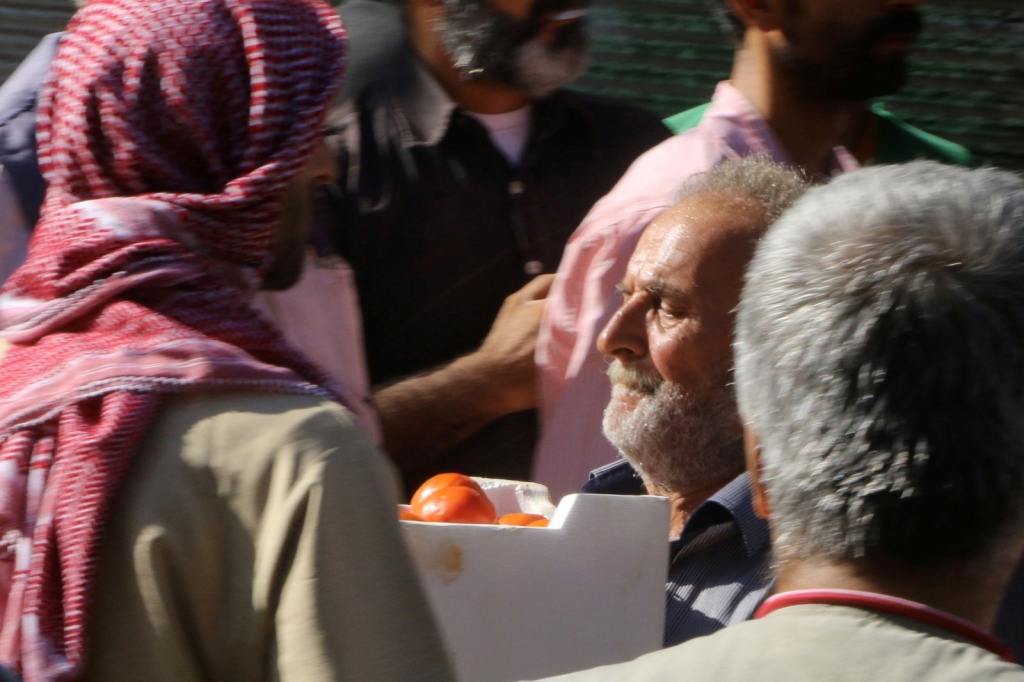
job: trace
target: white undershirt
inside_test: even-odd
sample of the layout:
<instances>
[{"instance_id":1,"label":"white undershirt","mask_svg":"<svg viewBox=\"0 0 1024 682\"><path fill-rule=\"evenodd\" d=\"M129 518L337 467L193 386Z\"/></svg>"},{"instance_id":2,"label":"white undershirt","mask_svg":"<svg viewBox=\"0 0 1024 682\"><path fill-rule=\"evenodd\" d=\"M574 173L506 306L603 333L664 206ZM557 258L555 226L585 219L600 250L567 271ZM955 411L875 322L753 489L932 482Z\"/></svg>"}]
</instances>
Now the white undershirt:
<instances>
[{"instance_id":1,"label":"white undershirt","mask_svg":"<svg viewBox=\"0 0 1024 682\"><path fill-rule=\"evenodd\" d=\"M527 105L519 109L511 112L499 114L483 114L467 111L467 113L481 123L487 130L493 143L506 158L511 165L517 166L521 159L527 143L530 131L532 105Z\"/></svg>"}]
</instances>

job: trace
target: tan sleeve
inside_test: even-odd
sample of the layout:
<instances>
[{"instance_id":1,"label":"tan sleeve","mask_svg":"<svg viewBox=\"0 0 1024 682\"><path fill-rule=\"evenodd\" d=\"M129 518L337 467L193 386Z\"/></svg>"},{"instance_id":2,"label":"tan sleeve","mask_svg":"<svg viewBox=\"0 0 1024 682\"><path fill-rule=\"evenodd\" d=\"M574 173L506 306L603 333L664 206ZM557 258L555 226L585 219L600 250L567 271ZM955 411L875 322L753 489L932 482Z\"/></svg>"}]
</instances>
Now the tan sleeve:
<instances>
[{"instance_id":1,"label":"tan sleeve","mask_svg":"<svg viewBox=\"0 0 1024 682\"><path fill-rule=\"evenodd\" d=\"M309 480L271 495L266 523L258 539L256 594L265 596L275 613L278 679L284 682L303 682L319 680L432 682L453 679L441 642L402 539L397 519L394 477L390 463L353 427L349 415L332 409L333 425L322 425L337 446L306 474Z\"/></svg>"},{"instance_id":2,"label":"tan sleeve","mask_svg":"<svg viewBox=\"0 0 1024 682\"><path fill-rule=\"evenodd\" d=\"M250 394L220 394L171 399L149 431L125 481L103 541L95 599L91 662L86 680L174 682L279 680L285 682L448 681L454 676L400 534L390 464L362 435L348 412L338 405L306 397Z\"/></svg>"}]
</instances>

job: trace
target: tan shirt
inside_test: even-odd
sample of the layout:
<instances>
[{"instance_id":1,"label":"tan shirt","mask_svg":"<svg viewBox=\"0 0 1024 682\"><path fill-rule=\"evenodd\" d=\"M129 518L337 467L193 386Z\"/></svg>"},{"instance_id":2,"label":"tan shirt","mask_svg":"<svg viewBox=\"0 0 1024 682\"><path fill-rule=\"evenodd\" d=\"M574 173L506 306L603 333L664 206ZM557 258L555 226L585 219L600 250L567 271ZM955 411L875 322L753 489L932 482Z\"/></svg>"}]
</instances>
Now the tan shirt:
<instances>
[{"instance_id":1,"label":"tan shirt","mask_svg":"<svg viewBox=\"0 0 1024 682\"><path fill-rule=\"evenodd\" d=\"M236 392L171 398L145 437L117 500L103 543L94 602L88 680L166 682L233 681L444 681L453 679L449 662L402 540L396 516L395 477L389 463L363 436L344 407L313 398Z\"/></svg>"},{"instance_id":2,"label":"tan shirt","mask_svg":"<svg viewBox=\"0 0 1024 682\"><path fill-rule=\"evenodd\" d=\"M699 682L1024 682L1024 668L1004 661L995 654L942 629L916 621L849 607L813 604L782 608L759 620L748 621L674 647L643 656L633 661L554 678L549 682L660 682L668 680Z\"/></svg>"}]
</instances>

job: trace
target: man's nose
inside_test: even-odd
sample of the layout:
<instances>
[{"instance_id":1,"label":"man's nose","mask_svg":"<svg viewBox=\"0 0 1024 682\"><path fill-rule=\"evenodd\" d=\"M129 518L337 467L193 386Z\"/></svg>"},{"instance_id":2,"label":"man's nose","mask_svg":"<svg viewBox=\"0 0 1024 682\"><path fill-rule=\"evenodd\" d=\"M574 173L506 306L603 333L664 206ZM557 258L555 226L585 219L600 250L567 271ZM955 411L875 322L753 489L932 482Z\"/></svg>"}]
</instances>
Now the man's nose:
<instances>
[{"instance_id":1,"label":"man's nose","mask_svg":"<svg viewBox=\"0 0 1024 682\"><path fill-rule=\"evenodd\" d=\"M597 348L605 355L622 361L641 357L647 353L646 308L636 297L631 297L622 304L609 321L598 337Z\"/></svg>"}]
</instances>

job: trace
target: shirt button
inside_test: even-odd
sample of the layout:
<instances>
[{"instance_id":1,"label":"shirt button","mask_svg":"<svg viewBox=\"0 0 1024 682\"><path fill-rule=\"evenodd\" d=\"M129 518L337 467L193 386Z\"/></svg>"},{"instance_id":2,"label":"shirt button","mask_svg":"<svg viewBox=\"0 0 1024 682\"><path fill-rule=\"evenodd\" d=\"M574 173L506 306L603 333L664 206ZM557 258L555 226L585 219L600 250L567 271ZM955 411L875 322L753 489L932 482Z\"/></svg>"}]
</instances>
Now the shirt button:
<instances>
[{"instance_id":1,"label":"shirt button","mask_svg":"<svg viewBox=\"0 0 1024 682\"><path fill-rule=\"evenodd\" d=\"M519 180L514 180L509 183L509 191L510 195L517 196L523 194L525 189L523 182Z\"/></svg>"}]
</instances>

